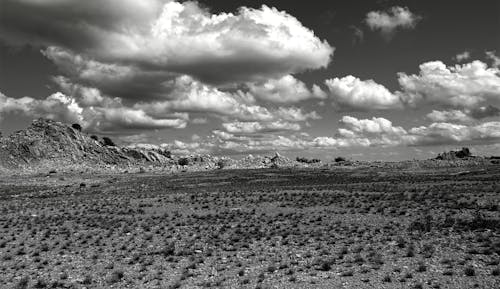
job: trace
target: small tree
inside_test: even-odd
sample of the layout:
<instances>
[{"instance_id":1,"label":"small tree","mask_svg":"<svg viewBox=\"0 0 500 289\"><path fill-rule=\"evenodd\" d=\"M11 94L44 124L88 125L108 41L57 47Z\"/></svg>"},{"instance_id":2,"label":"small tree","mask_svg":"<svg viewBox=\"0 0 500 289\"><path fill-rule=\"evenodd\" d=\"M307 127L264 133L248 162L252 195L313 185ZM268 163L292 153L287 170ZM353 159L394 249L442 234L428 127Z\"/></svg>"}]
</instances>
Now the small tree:
<instances>
[{"instance_id":1,"label":"small tree","mask_svg":"<svg viewBox=\"0 0 500 289\"><path fill-rule=\"evenodd\" d=\"M103 140L103 144L106 146L114 146L112 147L116 146L114 142L108 137L103 137L102 140Z\"/></svg>"},{"instance_id":2,"label":"small tree","mask_svg":"<svg viewBox=\"0 0 500 289\"><path fill-rule=\"evenodd\" d=\"M81 132L82 130L82 128L80 124L76 123L73 123L71 127L76 130Z\"/></svg>"},{"instance_id":3,"label":"small tree","mask_svg":"<svg viewBox=\"0 0 500 289\"><path fill-rule=\"evenodd\" d=\"M178 164L182 166L186 166L189 165L189 159L187 158L181 158L178 160Z\"/></svg>"},{"instance_id":4,"label":"small tree","mask_svg":"<svg viewBox=\"0 0 500 289\"><path fill-rule=\"evenodd\" d=\"M94 140L98 141L98 137L95 135L91 135L90 138Z\"/></svg>"}]
</instances>

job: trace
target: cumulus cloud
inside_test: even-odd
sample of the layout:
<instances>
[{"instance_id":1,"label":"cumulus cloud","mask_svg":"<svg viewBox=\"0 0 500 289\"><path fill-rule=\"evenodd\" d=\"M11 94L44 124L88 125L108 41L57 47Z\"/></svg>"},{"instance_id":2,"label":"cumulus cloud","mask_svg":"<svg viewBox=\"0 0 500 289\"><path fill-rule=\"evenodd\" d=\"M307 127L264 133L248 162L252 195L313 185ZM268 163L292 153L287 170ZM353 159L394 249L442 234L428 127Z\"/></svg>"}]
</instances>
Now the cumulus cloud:
<instances>
[{"instance_id":1,"label":"cumulus cloud","mask_svg":"<svg viewBox=\"0 0 500 289\"><path fill-rule=\"evenodd\" d=\"M500 122L494 121L471 125L461 124L455 124L444 122L435 122L427 126L415 127L407 130L399 126L394 125L391 121L384 118L359 119L351 116L344 116L340 121L341 127L331 136L311 136L306 133L292 133L288 135L270 134L259 134L258 131L264 127L257 124L226 124L228 131L216 130L212 131L212 135L196 142L204 149L211 152L221 152L226 154L231 152L244 153L277 151L288 151L308 149L335 149L359 147L388 147L404 145L409 146L444 145L459 145L471 143L494 143L500 141Z\"/></svg>"},{"instance_id":2,"label":"cumulus cloud","mask_svg":"<svg viewBox=\"0 0 500 289\"><path fill-rule=\"evenodd\" d=\"M402 89L401 98L408 104L414 106L424 101L428 103L440 105L444 107L461 108L467 108L471 109L481 106L487 101L494 101L496 102L500 100L500 70L496 68L490 68L484 63L480 61L475 61L466 64L447 67L442 61L432 61L420 65L420 73L417 75L408 75L404 73L399 73L397 78Z\"/></svg>"},{"instance_id":3,"label":"cumulus cloud","mask_svg":"<svg viewBox=\"0 0 500 289\"><path fill-rule=\"evenodd\" d=\"M60 93L55 93L42 100L35 99L30 97L14 98L8 97L1 93L0 94L0 115L12 113L18 113L34 117L34 118L41 117L68 122L81 122L83 118L82 114L84 109L72 98Z\"/></svg>"},{"instance_id":4,"label":"cumulus cloud","mask_svg":"<svg viewBox=\"0 0 500 289\"><path fill-rule=\"evenodd\" d=\"M399 126L394 126L391 121L383 118L359 119L349 116L345 116L340 120L344 127L339 128L335 137L319 137L314 140L311 146L322 147L343 147L362 146L366 147L371 146L396 146L400 145L415 146L462 144L477 142L486 143L500 141L500 122L496 121L486 122L474 125L456 124L445 122L435 122L427 126L416 127L406 130Z\"/></svg>"},{"instance_id":5,"label":"cumulus cloud","mask_svg":"<svg viewBox=\"0 0 500 289\"><path fill-rule=\"evenodd\" d=\"M87 130L91 132L104 133L114 133L118 131L143 130L154 129L177 128L185 128L187 121L185 116L174 115L177 117L167 118L154 118L142 110L126 107L118 102L113 102L111 106L81 106L76 98L57 92L43 99L36 99L29 97L25 97L17 99L8 97L0 93L0 114L19 113L34 118L42 117L64 122L69 123L79 123Z\"/></svg>"},{"instance_id":6,"label":"cumulus cloud","mask_svg":"<svg viewBox=\"0 0 500 289\"><path fill-rule=\"evenodd\" d=\"M341 78L327 79L325 83L329 91L330 97L335 105L341 108L347 109L358 110L383 109L388 109L401 108L402 106L399 96L392 93L385 87L372 80L362 80L351 75Z\"/></svg>"},{"instance_id":7,"label":"cumulus cloud","mask_svg":"<svg viewBox=\"0 0 500 289\"><path fill-rule=\"evenodd\" d=\"M395 6L385 11L372 11L367 13L365 21L368 26L371 30L378 30L386 37L390 38L395 33L397 29L411 29L415 28L417 23L421 20L422 17L414 14L406 7Z\"/></svg>"},{"instance_id":8,"label":"cumulus cloud","mask_svg":"<svg viewBox=\"0 0 500 289\"><path fill-rule=\"evenodd\" d=\"M460 110L455 110L443 111L433 110L431 113L427 114L427 118L435 122L457 122L468 123L474 120L467 114Z\"/></svg>"},{"instance_id":9,"label":"cumulus cloud","mask_svg":"<svg viewBox=\"0 0 500 289\"><path fill-rule=\"evenodd\" d=\"M88 66L102 65L114 70L138 69L142 73L171 72L191 75L206 82L219 83L260 80L328 66L334 50L327 42L321 40L309 29L305 27L293 16L265 5L258 9L242 7L235 13L213 14L193 1L180 2L164 0L134 1L100 0L81 1L73 0L27 0L23 1L5 0L2 6L3 12L2 38L10 43L27 43L49 47L49 58L62 67L67 55L52 52L63 49L81 57L81 65Z\"/></svg>"},{"instance_id":10,"label":"cumulus cloud","mask_svg":"<svg viewBox=\"0 0 500 289\"><path fill-rule=\"evenodd\" d=\"M318 119L319 117L316 112L304 113L301 108L291 107L281 107L277 109L271 109L255 104L255 98L250 94L239 91L233 92L226 92L212 86L204 84L188 76L182 76L175 79L172 84L172 100L137 103L134 107L145 111L152 115L156 115L160 116L173 111L182 112L206 112L221 116L228 117L243 121L272 121L281 120L298 122L310 119Z\"/></svg>"},{"instance_id":11,"label":"cumulus cloud","mask_svg":"<svg viewBox=\"0 0 500 289\"><path fill-rule=\"evenodd\" d=\"M433 123L428 126L424 126L413 128L409 131L412 135L412 145L432 145L455 144L459 144L477 141L498 141L500 138L500 122L488 122L473 126L472 126L442 122L438 123Z\"/></svg>"},{"instance_id":12,"label":"cumulus cloud","mask_svg":"<svg viewBox=\"0 0 500 289\"><path fill-rule=\"evenodd\" d=\"M321 99L326 97L324 93L319 92L318 87L315 87L313 91L309 90L305 84L291 75L287 75L277 79L270 79L262 83L252 83L248 84L250 93L260 99L271 102L280 103L294 103L313 98Z\"/></svg>"}]
</instances>

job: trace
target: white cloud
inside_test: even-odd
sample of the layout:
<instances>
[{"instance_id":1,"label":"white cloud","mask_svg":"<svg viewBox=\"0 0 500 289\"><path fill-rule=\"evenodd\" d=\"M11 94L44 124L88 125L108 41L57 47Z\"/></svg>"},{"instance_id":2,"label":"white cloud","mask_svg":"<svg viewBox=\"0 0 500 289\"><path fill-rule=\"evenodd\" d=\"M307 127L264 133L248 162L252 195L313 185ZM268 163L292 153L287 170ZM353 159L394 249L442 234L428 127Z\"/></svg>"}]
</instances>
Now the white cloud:
<instances>
[{"instance_id":1,"label":"white cloud","mask_svg":"<svg viewBox=\"0 0 500 289\"><path fill-rule=\"evenodd\" d=\"M301 109L293 107L281 107L277 109L271 109L255 104L255 99L251 95L239 91L232 93L223 91L212 86L204 84L187 76L183 76L175 79L172 85L172 100L161 101L145 103L138 103L133 107L145 110L148 114L160 116L172 111L191 112L206 112L228 117L244 121L272 121L281 120L297 122L312 119L317 119L320 117L314 112L304 113Z\"/></svg>"},{"instance_id":2,"label":"white cloud","mask_svg":"<svg viewBox=\"0 0 500 289\"><path fill-rule=\"evenodd\" d=\"M354 117L348 116L344 116L340 122L350 130L356 133L381 134L394 134L399 135L406 134L406 131L401 127L394 127L391 121L384 118L380 118L374 117L371 119L358 119Z\"/></svg>"},{"instance_id":3,"label":"white cloud","mask_svg":"<svg viewBox=\"0 0 500 289\"><path fill-rule=\"evenodd\" d=\"M400 7L396 6L391 8L386 11L372 11L367 14L365 21L368 26L371 30L380 30L384 36L391 37L398 28L405 29L413 29L421 18L420 16L416 15L410 11L407 7Z\"/></svg>"},{"instance_id":4,"label":"white cloud","mask_svg":"<svg viewBox=\"0 0 500 289\"><path fill-rule=\"evenodd\" d=\"M488 122L473 126L441 122L439 123L433 123L428 126L424 126L413 128L409 131L412 135L412 145L433 145L452 144L465 143L475 141L498 141L500 138L500 122Z\"/></svg>"},{"instance_id":5,"label":"white cloud","mask_svg":"<svg viewBox=\"0 0 500 289\"><path fill-rule=\"evenodd\" d=\"M270 79L262 83L252 83L248 84L250 93L254 95L258 98L266 101L278 103L293 103L298 102L312 98L324 98L325 94L318 93L317 87L314 93L308 89L304 83L291 75L287 75L277 79Z\"/></svg>"},{"instance_id":6,"label":"white cloud","mask_svg":"<svg viewBox=\"0 0 500 289\"><path fill-rule=\"evenodd\" d=\"M234 134L253 134L259 132L268 132L291 131L299 131L301 128L300 124L287 122L276 121L274 122L263 123L257 122L237 122L223 123L222 125L227 132Z\"/></svg>"},{"instance_id":7,"label":"white cloud","mask_svg":"<svg viewBox=\"0 0 500 289\"><path fill-rule=\"evenodd\" d=\"M388 89L372 80L367 80L363 81L351 75L341 78L328 79L324 82L328 88L330 93L330 97L333 101L335 105L341 108L356 110L387 109L401 108L402 104L399 97L388 90Z\"/></svg>"},{"instance_id":8,"label":"white cloud","mask_svg":"<svg viewBox=\"0 0 500 289\"><path fill-rule=\"evenodd\" d=\"M429 125L417 127L406 130L402 127L393 125L391 121L383 118L359 119L349 116L344 116L340 122L342 127L338 129L334 136L321 136L313 137L306 133L292 134L286 136L275 134L252 134L262 128L259 124L226 124L229 131L213 130L211 136L197 142L205 151L227 153L234 152L241 153L302 150L307 149L329 149L363 147L388 147L404 145L411 146L444 145L466 144L471 142L488 143L494 143L500 141L500 122L496 121L472 125L454 124L442 122L436 122Z\"/></svg>"},{"instance_id":9,"label":"white cloud","mask_svg":"<svg viewBox=\"0 0 500 289\"><path fill-rule=\"evenodd\" d=\"M81 122L83 118L82 114L84 109L72 98L58 92L51 95L44 99L40 100L29 97L25 97L17 99L8 97L1 93L0 94L0 114L19 113L34 117L34 118L43 117L55 120L58 120L70 123L75 122Z\"/></svg>"},{"instance_id":10,"label":"white cloud","mask_svg":"<svg viewBox=\"0 0 500 289\"><path fill-rule=\"evenodd\" d=\"M154 118L142 110L125 107L119 102L112 102L113 106L81 106L76 98L57 92L44 99L36 99L29 97L25 97L18 99L8 97L0 93L0 114L16 113L20 113L33 118L43 117L68 123L79 123L87 130L93 132L112 133L120 131L174 128L184 128L187 122L185 115L173 114L171 118Z\"/></svg>"},{"instance_id":11,"label":"white cloud","mask_svg":"<svg viewBox=\"0 0 500 289\"><path fill-rule=\"evenodd\" d=\"M480 61L474 61L470 63L448 67L440 61L433 61L420 65L420 71L419 75L408 75L400 72L398 80L402 89L401 98L410 105L416 105L424 101L431 104L437 104L445 107L462 108L472 108L477 107L489 100L496 101L500 101L500 71L496 68L490 68L484 63Z\"/></svg>"},{"instance_id":12,"label":"white cloud","mask_svg":"<svg viewBox=\"0 0 500 289\"><path fill-rule=\"evenodd\" d=\"M427 114L427 118L435 122L455 122L468 123L473 121L473 119L468 115L462 111L458 110L454 110L444 111L433 110L431 113Z\"/></svg>"},{"instance_id":13,"label":"white cloud","mask_svg":"<svg viewBox=\"0 0 500 289\"><path fill-rule=\"evenodd\" d=\"M128 73L132 70L143 70L135 73L148 74L158 72L171 72L190 75L208 82L220 83L261 80L328 66L334 50L327 42L321 40L309 29L305 27L293 16L265 5L257 9L242 7L235 13L225 13L213 14L192 0L183 2L155 0L147 1L130 1L105 0L99 1L55 0L40 1L36 0L7 0L2 4L3 12L2 38L10 43L25 43L49 47L49 58L64 69L68 53L59 53L64 46L70 54L79 56L80 66L87 67L87 73L107 69L116 74ZM90 73L86 78L95 78L97 74Z\"/></svg>"},{"instance_id":14,"label":"white cloud","mask_svg":"<svg viewBox=\"0 0 500 289\"><path fill-rule=\"evenodd\" d=\"M470 53L471 52L465 51L461 53L460 53L455 56L455 58L458 62L462 62L466 60L470 59L471 56Z\"/></svg>"}]
</instances>

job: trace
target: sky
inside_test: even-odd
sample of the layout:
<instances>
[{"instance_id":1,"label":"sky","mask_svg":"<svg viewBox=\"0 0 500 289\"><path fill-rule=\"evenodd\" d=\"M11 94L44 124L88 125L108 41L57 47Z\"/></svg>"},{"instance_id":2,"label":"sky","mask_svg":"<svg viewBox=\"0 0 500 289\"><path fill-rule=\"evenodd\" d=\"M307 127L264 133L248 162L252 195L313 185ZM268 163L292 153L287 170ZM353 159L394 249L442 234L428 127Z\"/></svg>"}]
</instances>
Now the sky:
<instances>
[{"instance_id":1,"label":"sky","mask_svg":"<svg viewBox=\"0 0 500 289\"><path fill-rule=\"evenodd\" d=\"M110 137L117 143L124 145L152 144L165 147L178 154L206 154L240 156L251 154L269 154L276 151L291 157L300 156L332 159L338 156L362 160L385 160L424 159L443 151L467 146L480 155L500 154L500 2L495 0L473 1L442 0L430 1L269 1L207 0L199 1L147 0L0 0L0 131L5 135L26 127L35 118L44 117L68 123L79 123L87 133Z\"/></svg>"}]
</instances>

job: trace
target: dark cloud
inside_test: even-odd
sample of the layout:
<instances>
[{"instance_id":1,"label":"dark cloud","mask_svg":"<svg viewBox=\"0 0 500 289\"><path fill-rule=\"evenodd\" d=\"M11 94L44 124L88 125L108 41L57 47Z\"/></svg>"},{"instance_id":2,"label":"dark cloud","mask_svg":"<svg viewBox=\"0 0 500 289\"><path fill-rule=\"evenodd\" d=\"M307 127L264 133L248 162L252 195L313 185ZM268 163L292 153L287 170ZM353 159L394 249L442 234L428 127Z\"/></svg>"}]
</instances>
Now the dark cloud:
<instances>
[{"instance_id":1,"label":"dark cloud","mask_svg":"<svg viewBox=\"0 0 500 289\"><path fill-rule=\"evenodd\" d=\"M489 117L493 117L500 116L500 109L497 107L491 105L487 105L487 106L478 107L473 109L470 111L470 115L476 119L481 119Z\"/></svg>"}]
</instances>

